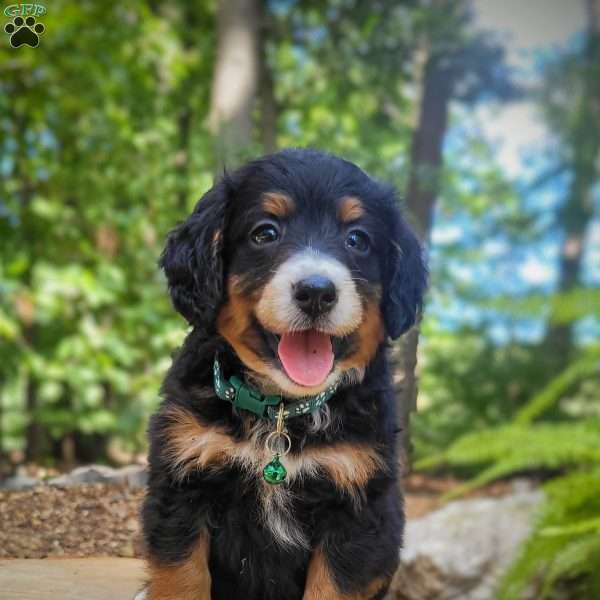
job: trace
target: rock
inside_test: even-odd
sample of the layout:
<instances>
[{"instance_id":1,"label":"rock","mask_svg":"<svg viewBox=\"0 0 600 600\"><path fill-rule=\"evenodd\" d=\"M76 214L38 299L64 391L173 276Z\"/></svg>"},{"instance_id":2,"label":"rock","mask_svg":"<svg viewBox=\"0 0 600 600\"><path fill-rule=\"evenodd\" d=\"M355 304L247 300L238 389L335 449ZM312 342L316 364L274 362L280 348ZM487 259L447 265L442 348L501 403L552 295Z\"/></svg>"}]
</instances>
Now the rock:
<instances>
[{"instance_id":1,"label":"rock","mask_svg":"<svg viewBox=\"0 0 600 600\"><path fill-rule=\"evenodd\" d=\"M148 478L147 467L140 465L131 465L116 469L102 465L90 465L76 468L69 473L45 481L41 479L33 478L25 474L19 473L0 482L0 490L12 491L28 489L46 484L58 487L69 487L84 484L91 484L98 483L126 485L132 488L140 488L145 487Z\"/></svg>"},{"instance_id":2,"label":"rock","mask_svg":"<svg viewBox=\"0 0 600 600\"><path fill-rule=\"evenodd\" d=\"M148 471L146 466L136 465L130 465L122 468L117 471L119 477L123 478L125 483L131 487L136 488L142 488L146 486L148 479Z\"/></svg>"},{"instance_id":3,"label":"rock","mask_svg":"<svg viewBox=\"0 0 600 600\"><path fill-rule=\"evenodd\" d=\"M492 600L499 578L514 558L521 544L529 534L533 515L543 498L541 491L524 491L503 497L456 501L422 518L407 522L404 548L401 553L402 565L396 574L386 600Z\"/></svg>"},{"instance_id":4,"label":"rock","mask_svg":"<svg viewBox=\"0 0 600 600\"><path fill-rule=\"evenodd\" d=\"M145 467L137 465L132 465L118 469L113 468L101 465L92 465L77 468L65 475L48 480L49 485L61 487L68 487L82 484L103 483L124 484L134 488L146 486L147 478L147 471Z\"/></svg>"},{"instance_id":5,"label":"rock","mask_svg":"<svg viewBox=\"0 0 600 600\"><path fill-rule=\"evenodd\" d=\"M114 473L114 469L106 466L98 465L91 465L77 468L67 474L47 480L49 485L61 487L67 487L80 484L103 483L110 481Z\"/></svg>"},{"instance_id":6,"label":"rock","mask_svg":"<svg viewBox=\"0 0 600 600\"><path fill-rule=\"evenodd\" d=\"M0 490L5 490L10 491L30 489L38 485L40 485L40 481L34 478L24 475L15 475L4 480L0 482Z\"/></svg>"}]
</instances>

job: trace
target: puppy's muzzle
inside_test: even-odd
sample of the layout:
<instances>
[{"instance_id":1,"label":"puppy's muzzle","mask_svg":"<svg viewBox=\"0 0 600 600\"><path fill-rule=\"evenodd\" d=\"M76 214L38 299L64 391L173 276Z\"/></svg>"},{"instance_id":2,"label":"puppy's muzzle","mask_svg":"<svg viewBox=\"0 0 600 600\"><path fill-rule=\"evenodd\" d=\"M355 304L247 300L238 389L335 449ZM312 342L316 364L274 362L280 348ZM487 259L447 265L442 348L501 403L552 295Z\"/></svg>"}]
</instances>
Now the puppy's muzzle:
<instances>
[{"instance_id":1,"label":"puppy's muzzle","mask_svg":"<svg viewBox=\"0 0 600 600\"><path fill-rule=\"evenodd\" d=\"M348 335L356 329L362 320L362 302L350 269L335 258L313 250L305 249L291 256L276 269L271 279L265 286L255 309L258 320L266 330L279 335L287 333L314 330L340 337Z\"/></svg>"},{"instance_id":2,"label":"puppy's muzzle","mask_svg":"<svg viewBox=\"0 0 600 600\"><path fill-rule=\"evenodd\" d=\"M336 304L338 299L338 294L335 284L328 278L321 275L314 274L299 281L293 284L293 297L296 304L303 312L312 319L315 319L330 312Z\"/></svg>"}]
</instances>

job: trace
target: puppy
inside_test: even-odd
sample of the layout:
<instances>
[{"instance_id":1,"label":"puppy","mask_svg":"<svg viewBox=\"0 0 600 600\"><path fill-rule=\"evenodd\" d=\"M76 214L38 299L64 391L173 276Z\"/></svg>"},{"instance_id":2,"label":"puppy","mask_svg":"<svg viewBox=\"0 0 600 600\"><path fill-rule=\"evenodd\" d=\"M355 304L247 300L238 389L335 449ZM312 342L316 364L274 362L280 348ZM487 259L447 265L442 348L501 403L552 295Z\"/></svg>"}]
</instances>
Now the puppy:
<instances>
[{"instance_id":1,"label":"puppy","mask_svg":"<svg viewBox=\"0 0 600 600\"><path fill-rule=\"evenodd\" d=\"M193 328L173 362L162 389L163 402L150 424L149 483L142 515L148 558L149 582L141 596L149 600L350 600L382 598L396 569L404 522L397 475L395 401L386 351L386 340L397 338L415 322L427 281L420 244L400 215L393 189L374 180L355 165L320 151L292 149L261 158L222 178L199 202L190 217L170 233L161 261L174 305Z\"/></svg>"}]
</instances>

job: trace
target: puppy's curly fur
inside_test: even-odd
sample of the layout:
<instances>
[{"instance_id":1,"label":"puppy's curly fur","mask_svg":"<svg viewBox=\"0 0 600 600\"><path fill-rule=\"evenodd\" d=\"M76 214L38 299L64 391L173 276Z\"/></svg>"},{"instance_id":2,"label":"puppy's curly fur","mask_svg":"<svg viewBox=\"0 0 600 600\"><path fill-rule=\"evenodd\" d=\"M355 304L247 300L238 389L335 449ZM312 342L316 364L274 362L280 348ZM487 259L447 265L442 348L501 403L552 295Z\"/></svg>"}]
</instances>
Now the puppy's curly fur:
<instances>
[{"instance_id":1,"label":"puppy's curly fur","mask_svg":"<svg viewBox=\"0 0 600 600\"><path fill-rule=\"evenodd\" d=\"M286 150L254 161L221 179L200 201L190 216L170 234L161 260L174 306L193 327L164 381L162 403L150 426L150 477L143 515L149 572L147 600L232 600L320 600L382 598L397 564L404 523L397 478L395 401L386 351L386 339L398 337L414 323L425 291L426 272L419 243L401 216L393 189L376 181L351 163L315 150ZM271 458L264 448L265 437L273 428L273 423L218 399L213 388L212 364L217 352L226 377L236 374L265 393L282 393L286 402L313 394L336 382L340 387L320 411L291 419L286 423L293 448L284 461L288 474L285 485L271 486L262 479L262 468ZM283 335L314 331L330 340L334 363L324 382L304 385L277 352ZM313 271L334 290L326 309L303 308L296 288L301 277L313 276Z\"/></svg>"}]
</instances>

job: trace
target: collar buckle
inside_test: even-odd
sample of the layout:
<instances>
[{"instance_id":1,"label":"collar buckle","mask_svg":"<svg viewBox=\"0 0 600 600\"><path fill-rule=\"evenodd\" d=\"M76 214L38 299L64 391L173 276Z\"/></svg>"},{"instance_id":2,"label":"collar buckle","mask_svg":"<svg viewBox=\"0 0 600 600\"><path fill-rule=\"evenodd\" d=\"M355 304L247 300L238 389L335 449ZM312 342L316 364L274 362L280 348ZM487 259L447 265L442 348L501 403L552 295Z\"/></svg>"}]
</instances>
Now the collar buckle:
<instances>
[{"instance_id":1,"label":"collar buckle","mask_svg":"<svg viewBox=\"0 0 600 600\"><path fill-rule=\"evenodd\" d=\"M282 401L282 397L278 395L262 395L259 391L246 386L237 376L233 376L229 379L229 383L235 388L235 397L232 402L235 407L248 410L262 417L268 417L268 408L279 405Z\"/></svg>"}]
</instances>

